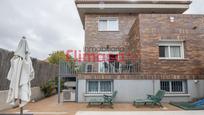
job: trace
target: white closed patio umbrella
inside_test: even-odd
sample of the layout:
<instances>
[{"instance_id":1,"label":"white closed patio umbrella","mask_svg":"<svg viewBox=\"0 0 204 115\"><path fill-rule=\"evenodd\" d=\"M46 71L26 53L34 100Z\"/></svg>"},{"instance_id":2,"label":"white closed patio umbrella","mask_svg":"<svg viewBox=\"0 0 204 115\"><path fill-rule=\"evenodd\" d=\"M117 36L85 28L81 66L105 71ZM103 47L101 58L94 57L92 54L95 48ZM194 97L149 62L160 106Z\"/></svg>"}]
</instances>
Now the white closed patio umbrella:
<instances>
[{"instance_id":1,"label":"white closed patio umbrella","mask_svg":"<svg viewBox=\"0 0 204 115\"><path fill-rule=\"evenodd\" d=\"M8 95L7 103L12 104L12 105L16 104L17 100L19 100L19 106L21 109L21 115L23 111L23 106L24 106L30 101L31 91L31 86L30 82L33 78L34 80L34 72L31 59L30 58L30 51L28 47L28 44L25 37L23 37L20 41L17 49L14 53L14 55L10 61L11 65L10 69L8 73L7 78L10 82L9 90Z\"/></svg>"}]
</instances>

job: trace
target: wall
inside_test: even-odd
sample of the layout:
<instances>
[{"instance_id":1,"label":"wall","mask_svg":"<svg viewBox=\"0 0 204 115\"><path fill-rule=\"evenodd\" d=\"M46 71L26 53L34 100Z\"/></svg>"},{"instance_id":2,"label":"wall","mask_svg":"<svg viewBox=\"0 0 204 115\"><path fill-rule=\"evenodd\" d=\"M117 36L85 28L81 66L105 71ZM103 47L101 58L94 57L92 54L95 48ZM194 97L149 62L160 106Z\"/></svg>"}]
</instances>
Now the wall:
<instances>
[{"instance_id":1,"label":"wall","mask_svg":"<svg viewBox=\"0 0 204 115\"><path fill-rule=\"evenodd\" d=\"M77 91L78 97L77 98L78 100L76 101L81 102L85 102L86 101L84 95L86 92L86 80L78 80L78 88L77 86L78 90L77 88L78 93Z\"/></svg>"},{"instance_id":2,"label":"wall","mask_svg":"<svg viewBox=\"0 0 204 115\"><path fill-rule=\"evenodd\" d=\"M118 92L117 96L115 101L120 102L132 102L136 99L143 99L147 97L146 94L151 94L152 96L153 92L153 81L151 80L114 80L114 90L117 90Z\"/></svg>"},{"instance_id":3,"label":"wall","mask_svg":"<svg viewBox=\"0 0 204 115\"><path fill-rule=\"evenodd\" d=\"M108 44L111 48L111 46L123 46L125 41L128 36L128 34L135 20L136 14L135 15L127 14L86 14L85 19L85 46L88 47L106 47ZM114 17L118 18L119 22L119 31L98 31L98 21L100 18L101 17Z\"/></svg>"},{"instance_id":4,"label":"wall","mask_svg":"<svg viewBox=\"0 0 204 115\"><path fill-rule=\"evenodd\" d=\"M188 80L187 85L188 83L188 92L191 96L192 100L194 98L204 98L204 80L198 80L198 82L195 82L195 80Z\"/></svg>"},{"instance_id":5,"label":"wall","mask_svg":"<svg viewBox=\"0 0 204 115\"><path fill-rule=\"evenodd\" d=\"M113 83L114 90L117 90L118 92L118 93L115 100L117 102L128 102L132 103L135 99L144 99L147 97L147 93L148 94L152 95L157 93L158 90L160 90L160 80L114 80ZM185 102L190 101L195 98L203 98L204 96L204 89L203 91L204 84L204 80L199 80L199 81L196 85L194 81L195 80L187 80L188 90L187 88L188 92L187 94L165 94L165 96L162 102ZM86 94L86 80L81 79L79 80L78 81L78 102L87 102L92 98L96 98L94 97L101 98L103 97L103 94Z\"/></svg>"},{"instance_id":6,"label":"wall","mask_svg":"<svg viewBox=\"0 0 204 115\"><path fill-rule=\"evenodd\" d=\"M11 108L16 106L17 105L13 105L13 106L7 103L6 102L8 95L8 90L1 90L0 93L0 111L3 110ZM42 91L41 93L40 87L32 87L31 90L32 94L31 95L31 100L38 100L44 97L44 95Z\"/></svg>"},{"instance_id":7,"label":"wall","mask_svg":"<svg viewBox=\"0 0 204 115\"><path fill-rule=\"evenodd\" d=\"M150 74L156 74L177 75L190 75L192 76L188 79L193 79L194 75L204 75L204 44L204 16L202 15L193 15L173 14L140 14L139 17L140 32L141 52L141 63L142 61L141 69L143 73ZM184 47L185 59L175 60L165 60L159 59L159 51L158 44L159 40L163 40L184 40ZM171 16L175 17L175 21L174 22L170 22L170 18Z\"/></svg>"},{"instance_id":8,"label":"wall","mask_svg":"<svg viewBox=\"0 0 204 115\"><path fill-rule=\"evenodd\" d=\"M131 54L131 57L126 56L126 57L129 61L130 58L132 63L135 61L139 63L138 69L140 73L141 54L140 52L141 52L140 34L139 23L139 18L137 15L135 18L135 21L130 30L128 35L130 36L126 39L126 42L129 44L125 47L128 49L126 52Z\"/></svg>"},{"instance_id":9,"label":"wall","mask_svg":"<svg viewBox=\"0 0 204 115\"><path fill-rule=\"evenodd\" d=\"M128 39L128 34L135 20L135 17L138 15L136 14L86 14L85 19L85 47L107 47L108 44L109 48L114 47L124 47L126 40L127 37ZM119 22L119 31L98 31L98 21L100 18L101 17L114 17L118 18ZM98 70L98 64L96 63L93 64L94 68L94 72Z\"/></svg>"},{"instance_id":10,"label":"wall","mask_svg":"<svg viewBox=\"0 0 204 115\"><path fill-rule=\"evenodd\" d=\"M163 101L167 102L172 101L188 101L194 98L204 97L203 92L203 81L201 80L198 85L194 85L194 80L201 79L204 79L204 63L203 59L204 55L204 16L200 15L167 14L138 14L140 15L132 14L86 14L85 19L85 47L106 47L107 45L114 46L123 46L124 42L129 42L129 50L135 48L140 55L138 56L141 62L141 73L134 75L125 75L119 74L115 75L109 74L98 74L94 75L86 74L78 75L79 83L79 96L78 98L80 102L88 101L94 95L85 95L86 83L85 79L114 79L114 87L119 90L119 94L117 96L116 101L126 102L130 102L136 97L141 97L145 98L146 93L154 91L148 88L154 85L155 88L154 93L160 89L160 86L158 82L162 79L168 80L175 79L188 79L188 94L180 95L166 95ZM159 60L159 52L158 41L162 39L169 40L184 40L185 59L177 60ZM98 32L98 21L99 17L119 17L119 25L120 31L116 32ZM170 22L170 16L175 16L175 22ZM137 88L142 86L145 89L138 90ZM152 79L156 82L155 84L151 83ZM97 95L97 97L101 97L103 95ZM136 94L137 89L140 93ZM126 87L130 85L133 87ZM137 82L141 80L143 82ZM126 95L127 92L130 95ZM94 66L97 68L97 65ZM130 90L130 92L126 90Z\"/></svg>"},{"instance_id":11,"label":"wall","mask_svg":"<svg viewBox=\"0 0 204 115\"><path fill-rule=\"evenodd\" d=\"M40 85L41 86L50 79L54 79L57 75L58 70L58 66L51 64L50 64L46 62L40 61L36 59L32 58L32 61L35 73L35 77L34 80L31 81L32 89L32 94L31 99L35 99L36 100L43 98L44 96L40 89ZM11 108L13 106L11 106L7 104L6 103L7 96L9 87L9 80L7 80L7 76L10 66L10 59L12 58L13 54L14 53L3 49L0 49L0 110Z\"/></svg>"},{"instance_id":12,"label":"wall","mask_svg":"<svg viewBox=\"0 0 204 115\"><path fill-rule=\"evenodd\" d=\"M50 79L54 79L57 75L58 70L58 66L42 61L32 58L33 67L35 72L35 78L31 82L32 87L40 86L42 85ZM10 68L10 60L13 56L13 52L8 51L3 49L0 49L0 90L8 90L9 86L9 81L7 79L7 75Z\"/></svg>"},{"instance_id":13,"label":"wall","mask_svg":"<svg viewBox=\"0 0 204 115\"><path fill-rule=\"evenodd\" d=\"M204 63L203 59L204 55L204 41L203 37L204 27L204 16L200 15L169 14L114 14L86 14L85 19L85 47L106 47L108 44L110 47L119 46L124 46L125 42L128 42L129 44L128 50L132 52L138 59L140 63L139 68L142 75L146 75L145 79L152 79L154 75L154 79L204 79ZM184 40L184 47L185 59L173 60L165 60L159 59L159 50L158 43L160 39L171 40ZM118 17L119 21L119 31L113 32L98 32L98 21L100 17ZM93 63L94 69L93 71L97 71L98 67L98 63ZM175 17L175 22L170 22L170 16Z\"/></svg>"}]
</instances>

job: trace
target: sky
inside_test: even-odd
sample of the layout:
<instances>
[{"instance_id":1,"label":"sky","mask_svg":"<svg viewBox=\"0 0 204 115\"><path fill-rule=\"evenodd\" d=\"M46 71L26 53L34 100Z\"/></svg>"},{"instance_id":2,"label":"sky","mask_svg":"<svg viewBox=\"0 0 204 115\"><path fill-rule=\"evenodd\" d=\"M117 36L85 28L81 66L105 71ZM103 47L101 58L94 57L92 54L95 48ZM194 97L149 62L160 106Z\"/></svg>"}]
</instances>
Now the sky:
<instances>
[{"instance_id":1,"label":"sky","mask_svg":"<svg viewBox=\"0 0 204 115\"><path fill-rule=\"evenodd\" d=\"M84 45L84 30L75 5L74 0L0 0L0 47L7 50L14 51L17 47L18 43L22 37L22 36L26 36L28 41L29 46L31 50L31 56L42 60L47 58L49 54L50 54L54 51L61 50L67 50L71 49L76 50L82 50ZM191 8L184 13L188 14L204 14L204 0L194 0L190 7Z\"/></svg>"}]
</instances>

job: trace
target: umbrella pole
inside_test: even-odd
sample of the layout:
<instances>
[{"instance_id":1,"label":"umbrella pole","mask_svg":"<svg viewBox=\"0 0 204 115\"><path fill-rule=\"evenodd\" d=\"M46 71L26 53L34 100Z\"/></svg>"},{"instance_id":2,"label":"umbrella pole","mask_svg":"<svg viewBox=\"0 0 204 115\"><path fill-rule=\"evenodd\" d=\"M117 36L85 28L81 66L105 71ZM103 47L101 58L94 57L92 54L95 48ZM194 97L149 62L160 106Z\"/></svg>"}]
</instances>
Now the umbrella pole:
<instances>
[{"instance_id":1,"label":"umbrella pole","mask_svg":"<svg viewBox=\"0 0 204 115\"><path fill-rule=\"evenodd\" d=\"M61 91L60 87L61 85L60 80L60 76L58 76L58 105L60 102L60 89Z\"/></svg>"},{"instance_id":2,"label":"umbrella pole","mask_svg":"<svg viewBox=\"0 0 204 115\"><path fill-rule=\"evenodd\" d=\"M20 115L23 115L23 107L20 107ZM19 101L20 105L22 101L21 102L21 98Z\"/></svg>"}]
</instances>

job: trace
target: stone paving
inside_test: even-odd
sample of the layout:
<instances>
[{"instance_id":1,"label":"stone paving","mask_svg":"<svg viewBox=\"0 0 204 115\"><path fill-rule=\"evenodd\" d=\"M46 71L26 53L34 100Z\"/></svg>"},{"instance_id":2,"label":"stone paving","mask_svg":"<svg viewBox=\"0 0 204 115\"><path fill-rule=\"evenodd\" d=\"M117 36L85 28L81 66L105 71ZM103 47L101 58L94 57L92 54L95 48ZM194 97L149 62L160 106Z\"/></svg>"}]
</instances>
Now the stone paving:
<instances>
[{"instance_id":1,"label":"stone paving","mask_svg":"<svg viewBox=\"0 0 204 115\"><path fill-rule=\"evenodd\" d=\"M106 112L108 111L104 112L93 111L89 112L85 111L80 111L75 114L78 115L203 115L204 113L203 109L202 111L134 111L126 112L122 111L114 112Z\"/></svg>"},{"instance_id":2,"label":"stone paving","mask_svg":"<svg viewBox=\"0 0 204 115\"><path fill-rule=\"evenodd\" d=\"M173 106L166 103L163 104L164 107L162 108L158 106L150 107L152 106L141 106L137 107L137 108L130 103L116 103L114 104L114 108L107 107L101 108L97 106L91 107L87 107L87 103L83 103L67 102L58 104L57 101L57 96L52 96L34 103L30 103L24 107L24 113L32 113L35 115L74 115L78 112L83 111L98 111L98 112L102 111L106 111L110 112L115 111L113 112L122 111L126 111L126 112L130 111L134 112L135 111L182 111L182 110L178 108ZM19 112L19 108L13 108L15 109L6 110L0 113L14 113Z\"/></svg>"}]
</instances>

